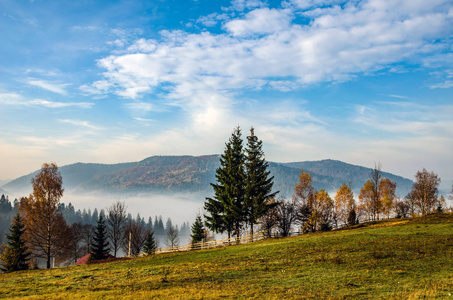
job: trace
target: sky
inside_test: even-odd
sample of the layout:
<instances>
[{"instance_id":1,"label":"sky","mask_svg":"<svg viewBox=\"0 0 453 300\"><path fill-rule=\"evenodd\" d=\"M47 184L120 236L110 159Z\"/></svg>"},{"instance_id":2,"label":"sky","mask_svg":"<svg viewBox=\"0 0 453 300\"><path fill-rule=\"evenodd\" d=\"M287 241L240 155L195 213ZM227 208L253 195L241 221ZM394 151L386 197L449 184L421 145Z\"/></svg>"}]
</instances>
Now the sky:
<instances>
[{"instance_id":1,"label":"sky","mask_svg":"<svg viewBox=\"0 0 453 300\"><path fill-rule=\"evenodd\" d=\"M77 162L115 163L141 160L152 155L201 155L221 153L234 128L239 125L245 138L253 125L256 134L263 142L266 159L278 162L335 159L370 168L380 161L383 170L413 179L416 172L424 168L440 175L443 189L451 188L453 176L453 1L441 0L295 0L273 1L244 0L222 1L203 0L109 1L42 1L0 0L0 180L13 179L39 169L43 162L56 162L59 166Z\"/></svg>"}]
</instances>

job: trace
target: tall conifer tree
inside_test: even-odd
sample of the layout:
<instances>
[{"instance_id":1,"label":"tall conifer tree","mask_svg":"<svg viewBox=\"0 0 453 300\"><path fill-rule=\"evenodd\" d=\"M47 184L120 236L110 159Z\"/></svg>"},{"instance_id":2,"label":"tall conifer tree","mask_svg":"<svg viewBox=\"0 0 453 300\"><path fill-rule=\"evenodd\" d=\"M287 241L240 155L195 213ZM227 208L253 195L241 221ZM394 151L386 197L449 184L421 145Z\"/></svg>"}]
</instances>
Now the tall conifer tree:
<instances>
[{"instance_id":1,"label":"tall conifer tree","mask_svg":"<svg viewBox=\"0 0 453 300\"><path fill-rule=\"evenodd\" d=\"M25 240L23 238L25 231L25 227L22 222L19 213L17 213L10 228L10 235L6 235L8 243L4 252L0 257L2 261L2 266L1 270L5 272L9 272L28 269L28 261L31 254L28 250Z\"/></svg>"},{"instance_id":2,"label":"tall conifer tree","mask_svg":"<svg viewBox=\"0 0 453 300\"><path fill-rule=\"evenodd\" d=\"M225 147L225 151L220 157L220 166L216 171L216 177L217 183L212 184L215 193L213 198L206 198L205 209L208 213L205 217L207 227L216 232L228 232L228 238L230 238L232 232L236 233L237 238L239 238L242 222L245 220L243 210L244 205L245 183L244 161L243 142L241 136L241 131L238 125L233 132L231 137Z\"/></svg>"},{"instance_id":3,"label":"tall conifer tree","mask_svg":"<svg viewBox=\"0 0 453 300\"><path fill-rule=\"evenodd\" d=\"M107 234L105 220L102 214L101 214L98 220L94 235L92 242L91 248L92 252L91 253L94 259L97 260L107 258L108 255L110 250L109 248L109 244L107 240Z\"/></svg>"},{"instance_id":4,"label":"tall conifer tree","mask_svg":"<svg viewBox=\"0 0 453 300\"><path fill-rule=\"evenodd\" d=\"M254 132L253 126L250 131L250 136L247 137L247 146L245 152L245 167L246 171L245 202L246 221L250 226L250 234L253 235L253 227L257 222L260 217L267 213L267 211L276 204L270 204L268 200L274 197L278 192L272 192L273 182L273 175L271 178L269 170L267 170L268 164L265 160L262 148L262 141L258 139Z\"/></svg>"}]
</instances>

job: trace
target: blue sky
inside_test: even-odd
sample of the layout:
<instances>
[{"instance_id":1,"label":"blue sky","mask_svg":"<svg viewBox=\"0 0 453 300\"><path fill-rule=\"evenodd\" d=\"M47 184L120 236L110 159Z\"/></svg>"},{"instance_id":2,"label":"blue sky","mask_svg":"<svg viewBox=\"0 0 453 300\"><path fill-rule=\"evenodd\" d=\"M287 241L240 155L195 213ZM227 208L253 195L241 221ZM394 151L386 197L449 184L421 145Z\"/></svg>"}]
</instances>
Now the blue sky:
<instances>
[{"instance_id":1,"label":"blue sky","mask_svg":"<svg viewBox=\"0 0 453 300\"><path fill-rule=\"evenodd\" d=\"M245 136L252 125L263 142L267 160L286 162L330 158L370 167L381 161L383 169L410 178L422 167L440 174L443 188L450 188L453 175L453 2L442 0L371 0L367 1L311 0L262 1L254 0L215 1L207 0L189 1L18 1L0 0L0 179L11 179L38 169L43 162L53 161L60 165L78 162L111 163L140 160L152 155L201 155L221 152L234 127L239 124Z\"/></svg>"}]
</instances>

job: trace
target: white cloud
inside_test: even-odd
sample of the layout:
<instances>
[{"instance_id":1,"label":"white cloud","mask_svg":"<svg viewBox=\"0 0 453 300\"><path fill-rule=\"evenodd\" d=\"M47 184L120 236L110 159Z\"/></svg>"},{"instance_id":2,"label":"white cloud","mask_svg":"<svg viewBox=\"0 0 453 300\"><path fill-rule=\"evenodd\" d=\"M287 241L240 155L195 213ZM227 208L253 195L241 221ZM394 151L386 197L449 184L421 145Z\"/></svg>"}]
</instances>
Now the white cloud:
<instances>
[{"instance_id":1,"label":"white cloud","mask_svg":"<svg viewBox=\"0 0 453 300\"><path fill-rule=\"evenodd\" d=\"M225 9L225 10L229 10L242 11L246 9L250 9L262 7L266 6L265 2L264 1L254 0L233 0L231 1L231 5L230 7Z\"/></svg>"},{"instance_id":2,"label":"white cloud","mask_svg":"<svg viewBox=\"0 0 453 300\"><path fill-rule=\"evenodd\" d=\"M205 31L198 34L192 34L182 31L161 31L161 40L139 40L127 48L129 53L113 55L99 60L99 66L105 70L103 79L84 89L93 92L104 93L113 91L122 97L135 99L146 93L151 93L163 85L169 99L180 97L182 105L191 102L190 96L201 90L210 90L218 94L239 89L259 89L266 85L279 90L293 90L308 84L326 81L340 82L350 80L359 74L369 74L420 56L437 55L438 47L432 47L433 40L447 42L453 24L453 20L448 15L448 1L396 1L370 1L350 2L346 5L329 10L316 6L334 4L338 1L295 1L291 7L274 9L259 7L239 16L223 24L226 33L214 34ZM309 24L301 25L291 21L298 13L316 10ZM301 6L307 7L300 11Z\"/></svg>"},{"instance_id":3,"label":"white cloud","mask_svg":"<svg viewBox=\"0 0 453 300\"><path fill-rule=\"evenodd\" d=\"M436 136L440 137L449 136L453 136L453 105L422 105L414 103L406 102L401 103L381 102L379 106L369 107L360 105L356 107L356 115L353 121L369 129L378 130L399 135L403 134L411 136ZM392 105L391 109L387 108L388 105Z\"/></svg>"},{"instance_id":4,"label":"white cloud","mask_svg":"<svg viewBox=\"0 0 453 300\"><path fill-rule=\"evenodd\" d=\"M220 14L216 13L213 13L206 16L202 16L197 19L196 22L196 23L200 23L205 26L208 27L212 27L217 25L219 21L224 21L229 19L229 16L225 13Z\"/></svg>"},{"instance_id":5,"label":"white cloud","mask_svg":"<svg viewBox=\"0 0 453 300\"><path fill-rule=\"evenodd\" d=\"M409 175L413 174L413 160L429 156L429 148L439 144L435 152L439 159L449 161L449 155L444 153L451 143L451 117L451 108L418 106L411 102L379 103L372 106L358 106L353 118L352 130L381 132L368 140L361 134L340 134L336 126L340 121L314 115L297 99L292 99L285 103L242 98L244 90L266 90L293 91L315 83L351 80L360 75L399 71L408 62L426 67L443 67L446 49L451 47L450 37L453 26L448 1L385 1L341 1L297 0L285 2L282 7L270 9L255 1L233 1L234 11L228 9L196 20L207 27L222 23L213 34L206 30L199 33L190 33L182 31L162 31L157 39L138 39L131 45L129 33L118 32L114 37L124 42L120 50L98 61L98 65L103 71L103 78L95 83L81 86L81 90L97 96L113 93L132 101L123 105L132 112L133 125L138 129L144 124L168 129L163 133L157 129L141 135L126 135L122 132L97 141L86 157L93 161L112 162L136 160L155 154L194 154L220 153L234 126L240 124L246 136L249 126L256 126L258 135L265 143L268 159L281 161L331 158L357 162L372 167L375 161L382 161L385 166L406 165ZM165 104L180 107L184 120L176 125L158 118L153 123L154 112ZM394 92L390 97L409 100L406 96ZM7 101L15 102L14 96ZM293 103L301 103L297 108Z\"/></svg>"},{"instance_id":6,"label":"white cloud","mask_svg":"<svg viewBox=\"0 0 453 300\"><path fill-rule=\"evenodd\" d=\"M20 95L19 94L6 92L7 93L0 93L0 105L5 105L20 106L25 105L27 104L23 97Z\"/></svg>"},{"instance_id":7,"label":"white cloud","mask_svg":"<svg viewBox=\"0 0 453 300\"><path fill-rule=\"evenodd\" d=\"M36 99L30 100L19 94L6 92L4 93L0 93L0 105L17 106L43 106L49 108L58 108L75 107L87 109L85 108L91 108L95 103L83 102L63 102L51 101L40 99Z\"/></svg>"},{"instance_id":8,"label":"white cloud","mask_svg":"<svg viewBox=\"0 0 453 300\"><path fill-rule=\"evenodd\" d=\"M30 105L45 106L43 107L54 108L63 108L70 107L87 108L91 108L94 104L95 103L83 102L61 102L51 101L39 99L35 99L28 102Z\"/></svg>"},{"instance_id":9,"label":"white cloud","mask_svg":"<svg viewBox=\"0 0 453 300\"><path fill-rule=\"evenodd\" d=\"M391 94L393 95L389 95L390 97L402 99L410 99L410 98L406 96Z\"/></svg>"},{"instance_id":10,"label":"white cloud","mask_svg":"<svg viewBox=\"0 0 453 300\"><path fill-rule=\"evenodd\" d=\"M99 130L103 128L96 126L95 126L86 121L77 120L67 119L59 119L58 121L62 123L64 123L71 124L76 126L83 127L91 129Z\"/></svg>"},{"instance_id":11,"label":"white cloud","mask_svg":"<svg viewBox=\"0 0 453 300\"><path fill-rule=\"evenodd\" d=\"M453 80L447 80L441 83L434 84L430 86L431 89L442 88L452 88L453 86Z\"/></svg>"},{"instance_id":12,"label":"white cloud","mask_svg":"<svg viewBox=\"0 0 453 300\"><path fill-rule=\"evenodd\" d=\"M265 8L257 9L250 12L242 19L236 19L226 23L224 26L226 30L236 36L247 36L257 34L269 34L286 30L290 27L290 23L292 18L292 13L288 10L273 9Z\"/></svg>"},{"instance_id":13,"label":"white cloud","mask_svg":"<svg viewBox=\"0 0 453 300\"><path fill-rule=\"evenodd\" d=\"M33 86L39 87L46 90L62 95L66 95L67 93L68 92L64 89L71 84L59 84L37 79L29 79L28 78L27 83Z\"/></svg>"}]
</instances>

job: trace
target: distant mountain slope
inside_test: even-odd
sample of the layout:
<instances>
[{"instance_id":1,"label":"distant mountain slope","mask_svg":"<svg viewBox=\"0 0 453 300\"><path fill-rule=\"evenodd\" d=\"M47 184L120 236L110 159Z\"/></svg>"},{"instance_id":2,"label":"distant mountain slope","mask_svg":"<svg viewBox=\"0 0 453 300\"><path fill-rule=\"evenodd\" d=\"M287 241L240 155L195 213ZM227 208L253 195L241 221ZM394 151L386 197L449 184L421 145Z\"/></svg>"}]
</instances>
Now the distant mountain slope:
<instances>
[{"instance_id":1,"label":"distant mountain slope","mask_svg":"<svg viewBox=\"0 0 453 300\"><path fill-rule=\"evenodd\" d=\"M208 155L206 156L155 156L147 158L139 162L116 164L90 164L78 163L61 167L60 170L63 177L64 187L67 192L117 192L138 193L144 192L177 193L183 192L190 193L200 193L209 197L213 192L210 183L215 182L215 171L219 164L219 155ZM371 169L332 160L286 163L269 162L269 168L274 179L274 190L279 190L280 194L290 198L293 193L294 187L298 181L298 176L302 167L312 174L313 184L316 189L324 189L330 192L335 192L341 184L352 182L356 195L367 179ZM37 171L12 181L2 187L7 191L26 194L31 192L31 179ZM411 187L413 181L388 173L382 175L398 183L398 193L404 196Z\"/></svg>"},{"instance_id":2,"label":"distant mountain slope","mask_svg":"<svg viewBox=\"0 0 453 300\"><path fill-rule=\"evenodd\" d=\"M150 191L161 192L166 192L170 191L177 192L200 192L208 190L215 177L215 171L219 164L219 156L216 155L195 157L191 156L153 156L115 172L107 173L97 176L89 183L84 187L90 190L130 190L142 192Z\"/></svg>"},{"instance_id":3,"label":"distant mountain slope","mask_svg":"<svg viewBox=\"0 0 453 300\"><path fill-rule=\"evenodd\" d=\"M335 186L345 183L347 184L352 183L353 188L355 193L358 194L365 183L369 179L369 175L372 169L360 166L358 166L335 160L326 159L328 160L282 163L282 165L300 170L302 169L310 171L311 174L316 174L316 176L327 176L331 179ZM397 188L400 196L405 196L411 189L413 184L412 180L386 172L382 172L382 176L391 180L397 183Z\"/></svg>"},{"instance_id":4,"label":"distant mountain slope","mask_svg":"<svg viewBox=\"0 0 453 300\"><path fill-rule=\"evenodd\" d=\"M97 177L108 173L115 172L133 165L134 163L106 164L86 163L77 163L60 167L59 168L63 178L63 188L72 190L80 188L88 184ZM1 187L8 191L19 193L27 194L32 191L31 184L31 179L37 174L39 170L29 174L18 178Z\"/></svg>"}]
</instances>

